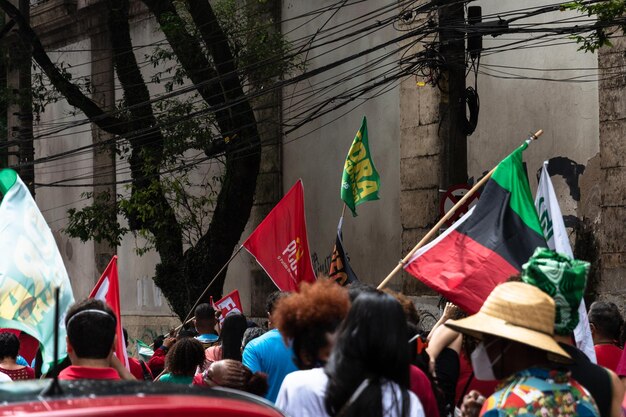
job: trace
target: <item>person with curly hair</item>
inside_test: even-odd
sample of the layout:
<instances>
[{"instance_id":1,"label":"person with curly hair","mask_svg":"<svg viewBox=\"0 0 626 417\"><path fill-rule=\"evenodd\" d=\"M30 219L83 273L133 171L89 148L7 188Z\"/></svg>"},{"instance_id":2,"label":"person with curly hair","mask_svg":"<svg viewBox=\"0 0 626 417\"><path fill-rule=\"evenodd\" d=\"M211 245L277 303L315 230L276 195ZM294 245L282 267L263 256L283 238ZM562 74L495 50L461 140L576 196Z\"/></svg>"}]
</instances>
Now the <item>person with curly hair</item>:
<instances>
[{"instance_id":1,"label":"person with curly hair","mask_svg":"<svg viewBox=\"0 0 626 417\"><path fill-rule=\"evenodd\" d=\"M194 338L190 337L186 337L177 341L169 351L166 356L166 373L162 374L158 379L159 382L163 382L190 385L192 382L197 368L203 365L205 360L205 353L202 343Z\"/></svg>"},{"instance_id":2,"label":"person with curly hair","mask_svg":"<svg viewBox=\"0 0 626 417\"><path fill-rule=\"evenodd\" d=\"M376 417L424 417L425 413L417 396L409 390L409 356L406 319L401 304L390 295L377 291L363 293L357 297L337 331L336 342L324 367L291 373L285 378L276 405L287 415L309 416Z\"/></svg>"},{"instance_id":3,"label":"person with curly hair","mask_svg":"<svg viewBox=\"0 0 626 417\"><path fill-rule=\"evenodd\" d=\"M231 359L224 359L212 363L205 371L200 374L195 375L193 379L193 385L208 387L213 387L217 386L240 390L259 396L264 396L268 390L267 375L259 372L253 373L239 361Z\"/></svg>"},{"instance_id":4,"label":"person with curly hair","mask_svg":"<svg viewBox=\"0 0 626 417\"><path fill-rule=\"evenodd\" d=\"M350 307L350 303L346 289L329 280L319 280L312 284L303 283L299 293L295 293L279 302L274 313L274 318L276 325L286 342L291 344L294 351L294 361L300 370L322 367L326 362L332 347L331 339L333 334L340 323L347 314Z\"/></svg>"}]
</instances>

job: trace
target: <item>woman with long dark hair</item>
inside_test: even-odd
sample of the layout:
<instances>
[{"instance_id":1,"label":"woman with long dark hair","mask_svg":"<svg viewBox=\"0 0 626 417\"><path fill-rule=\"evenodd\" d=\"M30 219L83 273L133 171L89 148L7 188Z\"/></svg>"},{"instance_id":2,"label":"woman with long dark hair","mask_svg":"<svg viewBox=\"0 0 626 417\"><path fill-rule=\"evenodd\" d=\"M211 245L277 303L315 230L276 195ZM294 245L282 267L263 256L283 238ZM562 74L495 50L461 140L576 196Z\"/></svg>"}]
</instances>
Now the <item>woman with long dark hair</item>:
<instances>
[{"instance_id":1,"label":"woman with long dark hair","mask_svg":"<svg viewBox=\"0 0 626 417\"><path fill-rule=\"evenodd\" d=\"M206 349L205 354L206 358L205 369L214 362L224 359L232 359L241 362L242 358L241 347L243 336L247 328L247 321L244 315L238 314L230 314L225 318L220 335L220 344Z\"/></svg>"},{"instance_id":2,"label":"woman with long dark hair","mask_svg":"<svg viewBox=\"0 0 626 417\"><path fill-rule=\"evenodd\" d=\"M409 357L406 319L401 305L390 295L376 291L363 293L356 298L347 316L338 329L336 341L328 362L325 367L292 373L285 378L283 385L290 384L289 393L281 407L286 414L302 416L381 417L424 417L423 408L417 397L409 389Z\"/></svg>"}]
</instances>

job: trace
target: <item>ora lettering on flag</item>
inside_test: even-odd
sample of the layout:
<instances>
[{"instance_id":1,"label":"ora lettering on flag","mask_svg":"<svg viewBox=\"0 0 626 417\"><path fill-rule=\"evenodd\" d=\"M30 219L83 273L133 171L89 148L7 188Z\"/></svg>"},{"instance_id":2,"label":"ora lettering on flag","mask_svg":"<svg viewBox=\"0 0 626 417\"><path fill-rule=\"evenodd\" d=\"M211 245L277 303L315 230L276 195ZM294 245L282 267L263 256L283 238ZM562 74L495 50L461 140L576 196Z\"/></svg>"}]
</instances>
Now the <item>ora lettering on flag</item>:
<instances>
[{"instance_id":1,"label":"ora lettering on flag","mask_svg":"<svg viewBox=\"0 0 626 417\"><path fill-rule=\"evenodd\" d=\"M355 143L345 163L344 170L349 175L350 181L345 181L341 184L344 189L348 189L352 184L352 192L355 205L364 198L378 190L377 182L369 179L374 173L371 162L366 149L363 143L359 141ZM360 130L357 134L357 139L362 139Z\"/></svg>"}]
</instances>

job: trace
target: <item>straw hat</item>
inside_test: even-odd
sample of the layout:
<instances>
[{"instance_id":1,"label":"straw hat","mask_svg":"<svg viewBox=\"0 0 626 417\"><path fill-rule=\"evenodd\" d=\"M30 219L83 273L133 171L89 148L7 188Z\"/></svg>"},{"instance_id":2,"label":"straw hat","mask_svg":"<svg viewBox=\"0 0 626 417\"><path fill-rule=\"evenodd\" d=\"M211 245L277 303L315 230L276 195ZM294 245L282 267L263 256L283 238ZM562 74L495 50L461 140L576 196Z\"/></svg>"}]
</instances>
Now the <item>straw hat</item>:
<instances>
[{"instance_id":1,"label":"straw hat","mask_svg":"<svg viewBox=\"0 0 626 417\"><path fill-rule=\"evenodd\" d=\"M528 345L571 360L569 355L562 349L554 339L555 304L552 298L539 289L531 285L519 282L508 282L499 285L492 291L478 313L459 320L449 320L445 324L452 329L482 340L484 333Z\"/></svg>"}]
</instances>

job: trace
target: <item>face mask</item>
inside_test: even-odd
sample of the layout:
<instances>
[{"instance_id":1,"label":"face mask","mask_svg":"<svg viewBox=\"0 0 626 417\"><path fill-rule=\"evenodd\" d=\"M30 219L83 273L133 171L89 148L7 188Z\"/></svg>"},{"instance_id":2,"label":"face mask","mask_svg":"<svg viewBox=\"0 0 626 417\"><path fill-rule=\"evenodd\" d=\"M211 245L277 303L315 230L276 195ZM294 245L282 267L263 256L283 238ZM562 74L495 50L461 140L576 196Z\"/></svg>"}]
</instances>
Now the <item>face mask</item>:
<instances>
[{"instance_id":1,"label":"face mask","mask_svg":"<svg viewBox=\"0 0 626 417\"><path fill-rule=\"evenodd\" d=\"M509 345L507 345L499 355L492 362L486 349L498 341L494 340L485 346L484 342L480 342L472 353L471 358L472 367L476 380L487 381L499 379L494 376L492 363L498 362L506 350L508 350Z\"/></svg>"}]
</instances>

